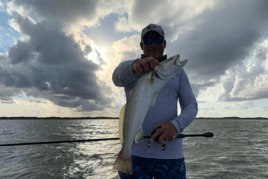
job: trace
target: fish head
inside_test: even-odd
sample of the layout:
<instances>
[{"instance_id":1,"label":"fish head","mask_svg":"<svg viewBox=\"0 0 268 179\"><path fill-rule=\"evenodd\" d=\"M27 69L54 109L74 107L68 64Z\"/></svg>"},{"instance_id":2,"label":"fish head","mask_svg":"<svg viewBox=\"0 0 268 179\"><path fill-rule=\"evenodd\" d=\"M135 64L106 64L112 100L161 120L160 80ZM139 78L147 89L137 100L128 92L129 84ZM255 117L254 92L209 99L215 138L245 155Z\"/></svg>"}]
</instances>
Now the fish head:
<instances>
[{"instance_id":1,"label":"fish head","mask_svg":"<svg viewBox=\"0 0 268 179\"><path fill-rule=\"evenodd\" d=\"M174 56L169 58L161 62L160 64L156 66L154 71L156 72L158 78L163 79L170 79L176 75L182 67L186 64L188 60L180 61L180 55L176 55Z\"/></svg>"}]
</instances>

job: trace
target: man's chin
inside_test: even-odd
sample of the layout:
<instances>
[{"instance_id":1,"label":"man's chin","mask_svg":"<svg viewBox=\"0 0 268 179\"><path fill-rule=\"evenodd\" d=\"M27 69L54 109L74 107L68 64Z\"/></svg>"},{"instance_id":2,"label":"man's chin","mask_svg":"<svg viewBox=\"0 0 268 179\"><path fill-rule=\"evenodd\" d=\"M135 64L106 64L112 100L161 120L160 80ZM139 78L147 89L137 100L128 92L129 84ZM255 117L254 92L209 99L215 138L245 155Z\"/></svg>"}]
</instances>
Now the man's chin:
<instances>
[{"instance_id":1,"label":"man's chin","mask_svg":"<svg viewBox=\"0 0 268 179\"><path fill-rule=\"evenodd\" d=\"M156 59L160 58L163 57L158 54L149 54L149 56L154 57Z\"/></svg>"}]
</instances>

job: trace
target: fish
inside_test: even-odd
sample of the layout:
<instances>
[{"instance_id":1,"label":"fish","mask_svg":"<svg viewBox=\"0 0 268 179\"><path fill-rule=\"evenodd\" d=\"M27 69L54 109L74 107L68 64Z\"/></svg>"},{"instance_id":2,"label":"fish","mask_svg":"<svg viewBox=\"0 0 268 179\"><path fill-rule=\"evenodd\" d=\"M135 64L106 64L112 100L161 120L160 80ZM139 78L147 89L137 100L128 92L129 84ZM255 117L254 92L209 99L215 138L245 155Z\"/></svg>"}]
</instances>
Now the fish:
<instances>
[{"instance_id":1,"label":"fish","mask_svg":"<svg viewBox=\"0 0 268 179\"><path fill-rule=\"evenodd\" d=\"M129 96L127 102L120 111L119 118L119 135L120 143L122 143L122 147L116 158L116 159L113 165L113 170L118 170L124 173L132 175L133 173L131 151L133 140L137 143L143 141L144 137L142 126L143 122L148 111L150 106L154 106L158 95L161 90L169 80L173 78L183 67L188 61L187 59L181 62L180 59L180 55L178 54L167 59L161 62L155 67L154 72L152 71L146 73L141 76L139 80L135 83L130 91Z\"/></svg>"}]
</instances>

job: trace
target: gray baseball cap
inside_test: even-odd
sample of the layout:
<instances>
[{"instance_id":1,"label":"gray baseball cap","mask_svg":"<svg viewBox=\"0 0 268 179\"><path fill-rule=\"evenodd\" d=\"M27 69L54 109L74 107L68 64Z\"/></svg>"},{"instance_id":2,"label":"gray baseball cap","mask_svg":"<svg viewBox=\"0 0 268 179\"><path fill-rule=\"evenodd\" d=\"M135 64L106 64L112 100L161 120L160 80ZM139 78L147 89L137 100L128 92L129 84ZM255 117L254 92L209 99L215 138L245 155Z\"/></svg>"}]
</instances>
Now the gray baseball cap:
<instances>
[{"instance_id":1,"label":"gray baseball cap","mask_svg":"<svg viewBox=\"0 0 268 179\"><path fill-rule=\"evenodd\" d=\"M152 31L158 32L160 35L164 37L164 32L161 26L154 24L150 24L148 25L144 28L143 29L141 35L141 39L142 41L144 37L147 32Z\"/></svg>"}]
</instances>

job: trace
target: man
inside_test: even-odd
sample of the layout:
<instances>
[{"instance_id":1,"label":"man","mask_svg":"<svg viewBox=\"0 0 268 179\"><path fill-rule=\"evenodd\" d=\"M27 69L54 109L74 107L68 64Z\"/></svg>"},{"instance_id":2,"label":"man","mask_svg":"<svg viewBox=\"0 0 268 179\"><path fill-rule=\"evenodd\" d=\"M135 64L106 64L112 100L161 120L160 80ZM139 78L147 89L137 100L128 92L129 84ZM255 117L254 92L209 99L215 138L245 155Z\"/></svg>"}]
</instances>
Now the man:
<instances>
[{"instance_id":1,"label":"man","mask_svg":"<svg viewBox=\"0 0 268 179\"><path fill-rule=\"evenodd\" d=\"M137 143L133 142L131 151L132 155L133 175L128 175L119 171L118 172L120 177L125 179L129 178L167 178L186 179L186 172L183 152L182 139L177 139L173 140L173 136L180 134L193 120L197 113L197 103L193 93L187 76L183 69L181 69L174 78L169 81L162 89L158 95L155 105L150 107L142 125L144 135L150 135L154 128L160 128L151 138L152 141L160 134L158 141L166 144L166 148L163 152L156 144L152 144L150 148L146 146L147 140ZM159 63L168 57L162 55L166 46L166 42L163 30L161 26L154 24L150 24L142 30L140 46L144 53L140 59L125 61L120 63L118 67L114 70L113 77L113 81L115 85L124 88L127 100L131 89L133 86L143 74L153 70ZM178 98L181 108L181 114L177 116L177 104Z\"/></svg>"}]
</instances>

